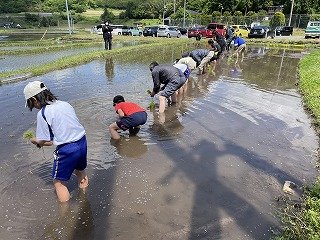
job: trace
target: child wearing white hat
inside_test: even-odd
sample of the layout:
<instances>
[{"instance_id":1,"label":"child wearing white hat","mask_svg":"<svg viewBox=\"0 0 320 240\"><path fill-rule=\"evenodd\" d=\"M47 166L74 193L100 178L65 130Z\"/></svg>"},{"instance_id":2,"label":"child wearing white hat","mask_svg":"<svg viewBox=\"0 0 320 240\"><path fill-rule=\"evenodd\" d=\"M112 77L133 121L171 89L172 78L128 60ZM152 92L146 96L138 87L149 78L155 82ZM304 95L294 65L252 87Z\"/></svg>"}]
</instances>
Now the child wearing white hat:
<instances>
[{"instance_id":1,"label":"child wearing white hat","mask_svg":"<svg viewBox=\"0 0 320 240\"><path fill-rule=\"evenodd\" d=\"M24 89L24 93L26 101L26 106L32 111L33 107L40 110L37 114L37 122L36 137L31 139L31 142L39 147L55 145L57 146L54 152L54 160L52 172L53 182L58 198L60 202L67 202L70 198L70 194L65 182L69 180L73 172L75 173L78 179L79 187L83 189L88 186L88 178L85 169L87 166L87 144L85 130L79 121L72 106L66 102L58 100L42 82L38 81L34 81L29 83L28 83Z\"/></svg>"}]
</instances>

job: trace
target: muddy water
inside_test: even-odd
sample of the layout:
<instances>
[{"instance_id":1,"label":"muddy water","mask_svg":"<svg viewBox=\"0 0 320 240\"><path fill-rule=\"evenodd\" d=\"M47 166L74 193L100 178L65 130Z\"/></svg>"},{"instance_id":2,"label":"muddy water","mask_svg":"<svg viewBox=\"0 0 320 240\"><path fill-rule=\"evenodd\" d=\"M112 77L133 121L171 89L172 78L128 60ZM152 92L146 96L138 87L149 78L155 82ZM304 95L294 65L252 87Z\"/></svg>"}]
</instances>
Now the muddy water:
<instances>
[{"instance_id":1,"label":"muddy water","mask_svg":"<svg viewBox=\"0 0 320 240\"><path fill-rule=\"evenodd\" d=\"M51 62L64 57L74 55L78 55L84 53L95 51L99 50L104 51L104 47L102 43L100 47L73 48L66 50L46 53L42 53L31 55L6 55L0 56L0 72L10 71L32 67ZM114 43L114 48L119 48L125 46L134 45L134 42L130 43Z\"/></svg>"},{"instance_id":2,"label":"muddy water","mask_svg":"<svg viewBox=\"0 0 320 240\"><path fill-rule=\"evenodd\" d=\"M133 61L127 59L115 61L111 59L96 61L75 68L54 72L31 80L42 80L63 100L70 101L87 131L90 186L85 194L78 191L74 178L68 183L73 196L68 205L57 204L51 181L52 148L38 150L22 140L22 132L30 128L34 130L35 112L28 112L23 106L22 90L27 82L0 86L0 101L2 105L0 117L2 125L0 129L1 155L0 170L3 177L0 186L0 234L5 239L248 239L269 239L272 230L277 230L279 225L274 215L277 204L275 198L283 194L281 190L285 180L290 180L300 185L311 182L316 177L314 152L317 147L317 140L309 119L303 110L300 96L295 85L297 64L303 53L251 47L242 62L236 64L226 59L221 60L214 73L210 73L200 76L193 74L184 97L179 103L169 108L163 116L148 110L148 121L136 137L129 137L126 133L118 143L111 141L107 126L117 119L111 105L113 95L121 93L127 99L147 107L150 101L145 92L153 86L147 64L153 60L169 63L179 54L169 49L153 58L138 57Z\"/></svg>"}]
</instances>

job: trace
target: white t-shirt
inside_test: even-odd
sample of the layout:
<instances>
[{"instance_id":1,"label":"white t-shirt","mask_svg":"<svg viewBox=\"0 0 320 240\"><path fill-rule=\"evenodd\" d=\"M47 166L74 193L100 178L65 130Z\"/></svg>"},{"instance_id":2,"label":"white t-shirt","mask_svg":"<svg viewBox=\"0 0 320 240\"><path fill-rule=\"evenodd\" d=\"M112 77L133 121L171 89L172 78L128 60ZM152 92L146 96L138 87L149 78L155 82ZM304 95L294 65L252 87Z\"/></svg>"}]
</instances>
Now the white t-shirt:
<instances>
[{"instance_id":1,"label":"white t-shirt","mask_svg":"<svg viewBox=\"0 0 320 240\"><path fill-rule=\"evenodd\" d=\"M188 66L185 64L179 63L177 63L173 65L174 67L178 69L183 73L187 70Z\"/></svg>"},{"instance_id":2,"label":"white t-shirt","mask_svg":"<svg viewBox=\"0 0 320 240\"><path fill-rule=\"evenodd\" d=\"M190 57L183 57L185 58L181 58L177 63L185 64L190 68L188 69L192 70L196 69L196 62Z\"/></svg>"},{"instance_id":3,"label":"white t-shirt","mask_svg":"<svg viewBox=\"0 0 320 240\"><path fill-rule=\"evenodd\" d=\"M57 100L51 104L46 106L44 112L47 122L44 119L42 115L41 110L37 113L37 122L36 139L41 140L50 141L50 134L48 124L50 125L54 135L53 142L54 145L60 145L66 143L73 142L81 139L85 134L85 129L80 123L77 117L73 108L69 103L62 101Z\"/></svg>"}]
</instances>

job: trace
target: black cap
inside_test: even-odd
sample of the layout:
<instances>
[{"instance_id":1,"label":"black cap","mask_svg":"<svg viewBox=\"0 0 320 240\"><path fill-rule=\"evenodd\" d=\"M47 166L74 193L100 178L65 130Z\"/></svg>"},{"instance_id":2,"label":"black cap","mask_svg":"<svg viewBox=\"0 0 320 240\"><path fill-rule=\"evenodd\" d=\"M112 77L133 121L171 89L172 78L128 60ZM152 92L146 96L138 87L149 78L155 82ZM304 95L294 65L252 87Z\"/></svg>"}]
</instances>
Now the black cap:
<instances>
[{"instance_id":1,"label":"black cap","mask_svg":"<svg viewBox=\"0 0 320 240\"><path fill-rule=\"evenodd\" d=\"M113 99L113 103L114 107L117 103L124 102L125 102L124 97L120 95L118 95L114 97Z\"/></svg>"}]
</instances>

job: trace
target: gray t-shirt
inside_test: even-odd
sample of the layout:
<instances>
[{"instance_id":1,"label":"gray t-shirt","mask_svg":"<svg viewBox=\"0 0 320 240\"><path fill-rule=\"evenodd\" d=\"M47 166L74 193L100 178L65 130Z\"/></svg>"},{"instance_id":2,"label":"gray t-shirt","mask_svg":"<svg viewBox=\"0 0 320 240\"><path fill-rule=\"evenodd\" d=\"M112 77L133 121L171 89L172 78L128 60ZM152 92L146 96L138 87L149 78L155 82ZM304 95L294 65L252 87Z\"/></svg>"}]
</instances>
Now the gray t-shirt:
<instances>
[{"instance_id":1,"label":"gray t-shirt","mask_svg":"<svg viewBox=\"0 0 320 240\"><path fill-rule=\"evenodd\" d=\"M176 81L182 74L178 69L170 65L158 65L154 67L152 71L152 76L154 85L153 90L156 94L157 93L161 90L160 89L161 84L167 85L170 81Z\"/></svg>"}]
</instances>

